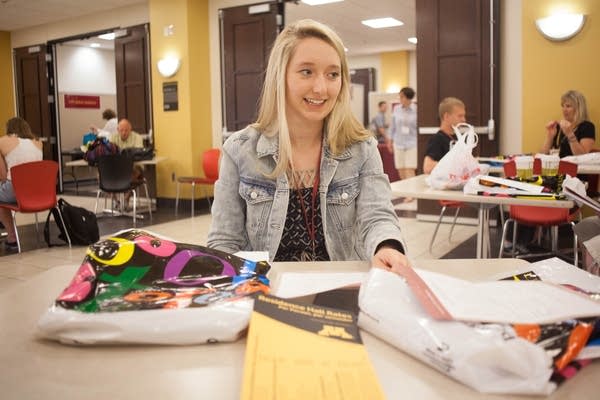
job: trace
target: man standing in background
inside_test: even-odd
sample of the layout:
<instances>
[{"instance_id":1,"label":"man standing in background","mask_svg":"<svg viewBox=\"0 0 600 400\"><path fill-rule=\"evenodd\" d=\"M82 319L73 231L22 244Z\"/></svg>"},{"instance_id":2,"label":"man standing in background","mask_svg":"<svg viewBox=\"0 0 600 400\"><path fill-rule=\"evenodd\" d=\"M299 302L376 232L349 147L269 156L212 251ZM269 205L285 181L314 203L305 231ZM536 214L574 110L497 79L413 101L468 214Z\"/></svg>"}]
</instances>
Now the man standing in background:
<instances>
[{"instance_id":1,"label":"man standing in background","mask_svg":"<svg viewBox=\"0 0 600 400\"><path fill-rule=\"evenodd\" d=\"M386 101L380 101L378 104L378 112L372 120L371 123L372 128L376 135L379 144L385 144L390 146L391 140L388 134L388 125L386 121L386 114L388 105Z\"/></svg>"},{"instance_id":2,"label":"man standing in background","mask_svg":"<svg viewBox=\"0 0 600 400\"><path fill-rule=\"evenodd\" d=\"M415 91L409 87L405 87L400 90L399 96L400 98L400 104L393 109L390 134L393 144L395 166L401 179L406 179L415 176L415 172L417 167L417 107L413 100L415 96ZM410 202L415 199L407 198L403 202Z\"/></svg>"}]
</instances>

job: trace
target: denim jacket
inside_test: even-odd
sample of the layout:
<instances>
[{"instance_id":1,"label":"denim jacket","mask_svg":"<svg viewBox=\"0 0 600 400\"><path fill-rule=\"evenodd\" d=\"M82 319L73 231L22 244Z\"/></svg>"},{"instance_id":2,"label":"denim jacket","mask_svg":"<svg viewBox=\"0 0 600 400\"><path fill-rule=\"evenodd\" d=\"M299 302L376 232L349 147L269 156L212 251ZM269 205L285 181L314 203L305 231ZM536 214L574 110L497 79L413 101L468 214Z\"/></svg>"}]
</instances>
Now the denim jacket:
<instances>
[{"instance_id":1,"label":"denim jacket","mask_svg":"<svg viewBox=\"0 0 600 400\"><path fill-rule=\"evenodd\" d=\"M273 179L265 177L264 173L270 173L275 167L278 151L278 136L268 137L261 134L254 128L248 127L231 135L224 144L220 166L219 178L215 185L215 196L212 208L212 222L207 241L207 246L232 253L239 251L268 251L271 262L278 250L287 214L290 187L286 174ZM369 260L374 254L378 245L385 240L397 240L406 249L401 233L398 219L391 203L391 190L387 176L383 172L382 163L374 137L351 146L337 156L331 153L325 141L322 153L319 190L325 244L331 260Z\"/></svg>"}]
</instances>

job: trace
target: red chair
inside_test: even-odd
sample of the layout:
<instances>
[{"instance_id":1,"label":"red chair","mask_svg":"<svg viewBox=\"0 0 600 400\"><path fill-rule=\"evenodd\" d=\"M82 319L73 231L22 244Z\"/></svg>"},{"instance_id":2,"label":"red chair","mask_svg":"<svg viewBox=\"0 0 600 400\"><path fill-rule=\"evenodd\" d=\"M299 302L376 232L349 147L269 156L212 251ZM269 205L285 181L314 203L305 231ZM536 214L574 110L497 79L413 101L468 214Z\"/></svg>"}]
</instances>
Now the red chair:
<instances>
[{"instance_id":1,"label":"red chair","mask_svg":"<svg viewBox=\"0 0 600 400\"><path fill-rule=\"evenodd\" d=\"M196 185L212 186L218 180L219 167L220 149L215 148L204 151L202 158L202 167L205 177L193 176L183 176L177 178L175 213L176 216L178 213L179 195L180 191L180 184L191 184L191 215L194 216L195 190ZM211 204L208 190L205 190L206 199L207 199L210 211Z\"/></svg>"},{"instance_id":2,"label":"red chair","mask_svg":"<svg viewBox=\"0 0 600 400\"><path fill-rule=\"evenodd\" d=\"M0 207L8 209L12 211L13 219L13 224L16 235L19 254L21 251L21 246L16 223L16 213L35 213L36 229L36 239L39 234L37 212L46 211L56 208L60 217L60 222L65 232L67 232L61 212L59 207L57 207L56 185L58 173L58 163L50 160L43 160L34 162L25 163L11 167L11 179L16 199L16 203L0 203ZM67 241L71 247L71 242L67 233Z\"/></svg>"},{"instance_id":3,"label":"red chair","mask_svg":"<svg viewBox=\"0 0 600 400\"><path fill-rule=\"evenodd\" d=\"M511 205L509 209L510 213L510 218L506 220L503 227L502 238L500 243L499 258L505 253L503 245L506 238L507 229L510 222L513 223L512 251L510 253L512 257L516 257L516 252L517 230L518 224L542 228L546 227L551 228L551 240L552 244L550 256L558 254L558 226L565 224L570 224L574 226L574 221L580 214L579 210L573 211L566 209L547 207ZM567 174L573 176L577 176L577 164L561 160L558 169L558 174ZM504 174L508 177L516 176L516 166L514 161L510 161L504 164ZM574 264L576 267L578 263L577 236L573 232L573 242ZM546 254L538 254L532 254L537 257Z\"/></svg>"}]
</instances>

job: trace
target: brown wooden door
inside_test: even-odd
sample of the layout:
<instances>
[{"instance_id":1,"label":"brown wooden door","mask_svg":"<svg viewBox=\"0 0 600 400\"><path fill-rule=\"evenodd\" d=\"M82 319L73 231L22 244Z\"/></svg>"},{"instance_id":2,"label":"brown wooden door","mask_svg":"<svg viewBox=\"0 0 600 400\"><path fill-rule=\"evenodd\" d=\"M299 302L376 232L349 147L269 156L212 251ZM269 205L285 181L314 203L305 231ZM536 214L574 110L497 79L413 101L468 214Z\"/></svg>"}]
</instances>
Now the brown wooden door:
<instances>
[{"instance_id":1,"label":"brown wooden door","mask_svg":"<svg viewBox=\"0 0 600 400\"><path fill-rule=\"evenodd\" d=\"M360 69L352 69L350 72L351 83L363 85L364 89L363 96L363 121L361 121L366 128L369 124L368 96L370 92L375 90L375 68L362 68Z\"/></svg>"},{"instance_id":2,"label":"brown wooden door","mask_svg":"<svg viewBox=\"0 0 600 400\"><path fill-rule=\"evenodd\" d=\"M473 155L497 155L499 147L497 134L492 138L488 137L488 122L491 117L495 120L495 132L498 132L498 108L499 100L498 70L494 67L492 79L490 73L491 55L493 50L493 64L498 66L499 42L499 1L495 0L491 2L494 23L490 29L490 0L420 0L416 3L417 53L418 110L419 135L418 139L419 171L422 171L422 164L428 140L438 129L440 123L438 115L438 104L444 98L450 96L459 98L465 102L467 114L467 122L475 126L478 133L479 143ZM439 213L439 207L436 202L434 207L424 205L429 202L419 201L419 213ZM493 34L494 44L490 43L490 34Z\"/></svg>"},{"instance_id":3,"label":"brown wooden door","mask_svg":"<svg viewBox=\"0 0 600 400\"><path fill-rule=\"evenodd\" d=\"M16 86L18 109L18 115L26 120L31 127L32 131L44 141L43 153L44 159L57 160L56 140L53 136L50 109L48 69L46 58L46 46L42 44L14 49L14 54L16 77Z\"/></svg>"},{"instance_id":4,"label":"brown wooden door","mask_svg":"<svg viewBox=\"0 0 600 400\"><path fill-rule=\"evenodd\" d=\"M235 131L243 128L256 119L259 101L270 50L272 44L278 34L278 15L280 6L274 2L270 2L259 5L234 7L219 10L221 35L221 56L223 111L224 123L228 131ZM283 17L279 17L280 22Z\"/></svg>"},{"instance_id":5,"label":"brown wooden door","mask_svg":"<svg viewBox=\"0 0 600 400\"><path fill-rule=\"evenodd\" d=\"M127 118L131 123L134 131L141 133L147 133L152 127L152 108L150 86L151 81L149 59L149 33L147 24L126 28L126 34L115 39L116 88L118 119Z\"/></svg>"}]
</instances>

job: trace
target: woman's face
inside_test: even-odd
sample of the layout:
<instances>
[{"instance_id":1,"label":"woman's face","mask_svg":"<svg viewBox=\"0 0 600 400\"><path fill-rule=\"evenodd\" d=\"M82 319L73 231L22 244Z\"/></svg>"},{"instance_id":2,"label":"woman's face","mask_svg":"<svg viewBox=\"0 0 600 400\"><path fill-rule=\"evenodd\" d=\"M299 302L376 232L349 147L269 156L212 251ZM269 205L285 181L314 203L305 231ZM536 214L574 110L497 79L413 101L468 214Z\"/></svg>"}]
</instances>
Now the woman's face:
<instances>
[{"instance_id":1,"label":"woman's face","mask_svg":"<svg viewBox=\"0 0 600 400\"><path fill-rule=\"evenodd\" d=\"M566 100L561 103L563 118L569 122L573 122L575 118L575 108L574 104L570 101Z\"/></svg>"},{"instance_id":2,"label":"woman's face","mask_svg":"<svg viewBox=\"0 0 600 400\"><path fill-rule=\"evenodd\" d=\"M299 42L288 64L286 74L286 111L288 123L291 130L300 129L309 124L322 123L332 110L341 89L342 82L340 58L334 48L322 40L315 38L306 38Z\"/></svg>"}]
</instances>

